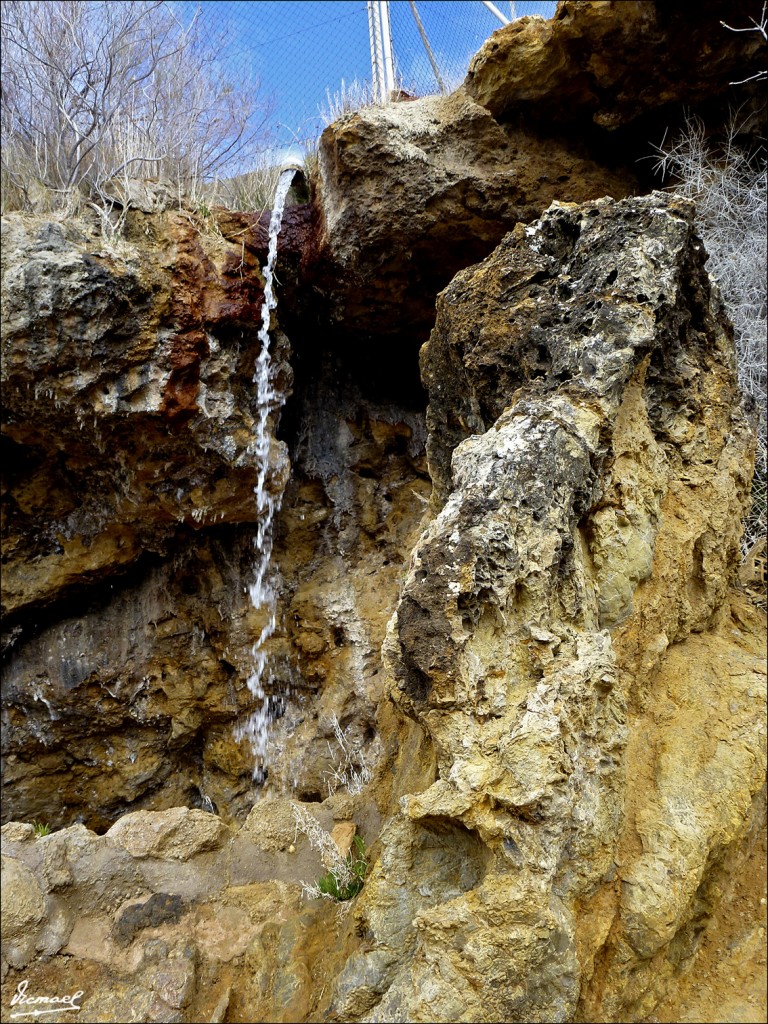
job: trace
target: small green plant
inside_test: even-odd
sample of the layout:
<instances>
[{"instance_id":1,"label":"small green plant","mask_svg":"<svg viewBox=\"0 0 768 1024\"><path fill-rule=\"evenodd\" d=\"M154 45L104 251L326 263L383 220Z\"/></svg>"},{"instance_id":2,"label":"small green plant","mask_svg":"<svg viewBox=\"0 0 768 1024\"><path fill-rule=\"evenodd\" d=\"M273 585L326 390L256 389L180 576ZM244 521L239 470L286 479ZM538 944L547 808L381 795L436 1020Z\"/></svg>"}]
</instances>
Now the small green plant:
<instances>
[{"instance_id":1,"label":"small green plant","mask_svg":"<svg viewBox=\"0 0 768 1024\"><path fill-rule=\"evenodd\" d=\"M297 833L301 833L309 839L311 847L320 853L323 864L329 870L313 884L303 883L303 892L310 897L330 899L342 904L350 900L360 892L363 886L368 867L365 843L361 835L355 835L353 839L354 849L343 857L334 839L303 806L293 803L293 812Z\"/></svg>"},{"instance_id":2,"label":"small green plant","mask_svg":"<svg viewBox=\"0 0 768 1024\"><path fill-rule=\"evenodd\" d=\"M318 879L317 888L320 894L340 902L348 901L357 895L362 889L368 866L366 856L365 842L360 835L355 835L353 839L355 852L351 851L344 860L343 870L338 868L329 871Z\"/></svg>"},{"instance_id":3,"label":"small green plant","mask_svg":"<svg viewBox=\"0 0 768 1024\"><path fill-rule=\"evenodd\" d=\"M33 823L34 832L36 837L42 837L51 834L51 828L48 823L35 821Z\"/></svg>"}]
</instances>

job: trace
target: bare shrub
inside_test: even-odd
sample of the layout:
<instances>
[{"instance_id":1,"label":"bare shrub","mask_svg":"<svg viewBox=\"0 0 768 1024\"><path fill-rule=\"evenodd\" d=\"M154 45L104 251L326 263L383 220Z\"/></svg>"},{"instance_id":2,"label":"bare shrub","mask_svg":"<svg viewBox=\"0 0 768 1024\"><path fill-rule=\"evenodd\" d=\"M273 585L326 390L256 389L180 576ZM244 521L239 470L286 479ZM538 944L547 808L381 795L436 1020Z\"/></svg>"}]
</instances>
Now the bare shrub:
<instances>
[{"instance_id":1,"label":"bare shrub","mask_svg":"<svg viewBox=\"0 0 768 1024\"><path fill-rule=\"evenodd\" d=\"M696 201L699 230L709 255L708 270L718 283L729 315L734 325L740 382L743 392L754 400L759 411L759 438L751 510L744 524L743 548L745 555L766 535L766 337L768 309L766 251L766 163L764 150L748 153L738 146L737 139L744 126L733 120L723 145L716 148L707 143L703 123L689 118L685 130L675 143L659 147L658 170L676 177L675 191Z\"/></svg>"},{"instance_id":2,"label":"bare shrub","mask_svg":"<svg viewBox=\"0 0 768 1024\"><path fill-rule=\"evenodd\" d=\"M334 795L339 786L352 795L359 795L372 778L372 772L366 760L364 751L360 748L353 746L345 736L335 713L331 720L335 738L338 746L338 759L331 769L325 773L326 783L329 797ZM329 742L328 745L329 753L333 756L334 752Z\"/></svg>"},{"instance_id":3,"label":"bare shrub","mask_svg":"<svg viewBox=\"0 0 768 1024\"><path fill-rule=\"evenodd\" d=\"M748 32L757 32L763 39L768 41L768 3L763 1L759 22L750 16L749 20L751 25L739 27L732 26L721 20L721 25L725 28L734 33ZM763 82L768 76L768 70L764 69L755 74L739 81L731 82L730 85L739 85L758 80Z\"/></svg>"},{"instance_id":4,"label":"bare shrub","mask_svg":"<svg viewBox=\"0 0 768 1024\"><path fill-rule=\"evenodd\" d=\"M357 78L348 84L342 77L340 89L331 94L330 89L326 89L326 104L319 109L320 117L326 127L345 115L366 107L379 105L379 100L371 83L367 81L361 83Z\"/></svg>"},{"instance_id":5,"label":"bare shrub","mask_svg":"<svg viewBox=\"0 0 768 1024\"><path fill-rule=\"evenodd\" d=\"M273 162L268 152L256 156L248 172L226 179L219 177L215 179L201 191L199 198L204 199L208 206L221 205L231 209L262 212L271 208L282 168L280 164Z\"/></svg>"},{"instance_id":6,"label":"bare shrub","mask_svg":"<svg viewBox=\"0 0 768 1024\"><path fill-rule=\"evenodd\" d=\"M197 15L184 25L166 0L4 0L2 25L3 75L1 119L4 142L2 160L4 209L36 207L41 186L70 201L74 191L103 198L112 179L167 178L191 191L215 177L244 170L263 141L268 110L255 83L232 80L220 61L223 42L202 33Z\"/></svg>"},{"instance_id":7,"label":"bare shrub","mask_svg":"<svg viewBox=\"0 0 768 1024\"><path fill-rule=\"evenodd\" d=\"M361 891L367 870L367 863L365 845L361 837L354 836L354 851L345 857L341 853L333 838L303 806L293 803L292 808L297 834L301 833L307 837L312 848L320 853L322 862L328 872L314 883L303 882L302 887L303 893L310 898L325 898L341 903L348 901Z\"/></svg>"}]
</instances>

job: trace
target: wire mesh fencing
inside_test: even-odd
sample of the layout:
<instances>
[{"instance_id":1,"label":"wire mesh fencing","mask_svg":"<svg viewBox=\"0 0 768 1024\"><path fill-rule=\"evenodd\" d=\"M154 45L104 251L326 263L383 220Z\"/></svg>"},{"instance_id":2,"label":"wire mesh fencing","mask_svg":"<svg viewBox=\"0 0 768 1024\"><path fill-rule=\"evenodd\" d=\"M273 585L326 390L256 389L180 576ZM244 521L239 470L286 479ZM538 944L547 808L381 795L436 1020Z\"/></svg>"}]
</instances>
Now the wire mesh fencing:
<instances>
[{"instance_id":1,"label":"wire mesh fencing","mask_svg":"<svg viewBox=\"0 0 768 1024\"><path fill-rule=\"evenodd\" d=\"M372 64L370 7L385 7L389 25L395 91L416 97L452 90L463 80L471 57L502 22L529 15L553 16L555 2L501 2L493 4L469 0L393 0L386 4L371 4L358 0L207 0L198 2L177 2L184 17L197 16L205 30L227 40L220 59L238 81L247 77L259 83L261 99L268 111L272 146L277 153L312 146L325 125L340 113L377 100L376 68Z\"/></svg>"},{"instance_id":2,"label":"wire mesh fencing","mask_svg":"<svg viewBox=\"0 0 768 1024\"><path fill-rule=\"evenodd\" d=\"M324 126L343 113L372 103L452 91L464 78L470 59L494 29L518 16L554 14L555 2L492 2L485 0L156 0L3 0L0 117L4 143L0 160L2 210L54 208L96 198L108 228L133 178L170 181L185 195L251 208L267 201L276 168L287 159L299 159L312 148Z\"/></svg>"}]
</instances>

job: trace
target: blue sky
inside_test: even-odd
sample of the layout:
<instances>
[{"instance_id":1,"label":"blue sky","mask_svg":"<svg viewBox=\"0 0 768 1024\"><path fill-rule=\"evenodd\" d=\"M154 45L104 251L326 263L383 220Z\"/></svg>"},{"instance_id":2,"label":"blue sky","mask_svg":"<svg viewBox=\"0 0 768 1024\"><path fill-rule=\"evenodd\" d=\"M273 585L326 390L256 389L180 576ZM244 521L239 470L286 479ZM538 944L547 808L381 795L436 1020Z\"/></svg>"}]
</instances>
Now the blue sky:
<instances>
[{"instance_id":1,"label":"blue sky","mask_svg":"<svg viewBox=\"0 0 768 1024\"><path fill-rule=\"evenodd\" d=\"M260 80L263 93L273 101L273 126L281 149L315 137L323 126L317 108L327 105L326 90L332 96L341 90L342 78L348 88L352 82L370 82L371 73L366 2L362 0L203 0L199 3L183 0L180 6L189 15L199 6L204 27L210 25L212 34L223 30L228 43L224 59L237 75L252 75ZM469 58L501 23L477 0L417 0L417 8L444 78L453 86L463 77ZM394 56L406 91L420 95L438 90L406 0L392 0L390 5ZM554 12L555 2L516 2L517 15L537 13L549 18ZM511 5L500 0L495 5L508 17Z\"/></svg>"}]
</instances>

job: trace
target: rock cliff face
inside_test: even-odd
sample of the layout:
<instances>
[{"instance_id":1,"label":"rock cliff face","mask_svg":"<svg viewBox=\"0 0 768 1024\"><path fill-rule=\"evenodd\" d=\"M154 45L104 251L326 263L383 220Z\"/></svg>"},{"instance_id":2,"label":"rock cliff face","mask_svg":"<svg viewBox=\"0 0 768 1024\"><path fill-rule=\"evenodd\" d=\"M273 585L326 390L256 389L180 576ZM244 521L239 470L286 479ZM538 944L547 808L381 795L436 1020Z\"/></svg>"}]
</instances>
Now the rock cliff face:
<instances>
[{"instance_id":1,"label":"rock cliff face","mask_svg":"<svg viewBox=\"0 0 768 1024\"><path fill-rule=\"evenodd\" d=\"M237 533L239 524L254 522L256 398L249 386L258 349L255 332L262 294L257 257L213 234L204 234L178 213L136 217L141 247L126 241L117 252L104 251L84 230L10 216L4 226L4 316L3 378L5 466L3 601L10 654L4 677L8 754L6 812L63 824L80 814L98 827L149 794L166 806L197 799L206 791L206 749L219 724L244 710L249 696L242 686L247 640L226 660L232 637L257 625L242 600L251 538ZM284 444L272 444L267 487L280 492L290 470ZM278 339L278 377L285 391L291 386L285 339ZM232 791L212 794L216 802L230 803Z\"/></svg>"},{"instance_id":2,"label":"rock cliff face","mask_svg":"<svg viewBox=\"0 0 768 1024\"><path fill-rule=\"evenodd\" d=\"M683 101L717 110L729 77L756 60L753 36L729 33L702 62L707 33L695 25L686 49L677 12L664 4L562 3L553 23L527 18L493 35L457 94L349 114L324 133L311 205L288 210L279 248L280 305L270 333L275 385L287 404L269 410L267 486L280 506L274 524L275 629L265 646L264 698L247 687L268 609L252 607L259 409L254 386L268 218L219 210L207 217L136 194L123 239L108 245L90 223L11 214L3 224L3 578L4 648L3 1007L26 978L35 994L83 990L82 1021L641 1021L679 980L765 819L765 617L733 590L755 441L736 387L732 334L687 201L647 189L633 162L652 125L681 118ZM369 876L346 913L301 893L327 867L306 836L358 831L368 844ZM254 780L252 751L235 727L259 709L270 718L268 768ZM755 13L707 2L705 24ZM675 70L636 87L650 61ZM46 821L58 831L37 838L30 821Z\"/></svg>"},{"instance_id":3,"label":"rock cliff face","mask_svg":"<svg viewBox=\"0 0 768 1024\"><path fill-rule=\"evenodd\" d=\"M485 256L517 222L532 220L555 199L581 201L608 194L620 198L637 189L635 175L628 169L596 162L587 145L560 137L541 137L526 127L500 124L461 89L448 97L428 97L408 104L366 109L344 116L322 135L319 156L322 220L309 273L328 297L320 303L325 316L358 343L370 336L382 337L399 351L414 352L427 337L434 318L434 298L458 270Z\"/></svg>"},{"instance_id":4,"label":"rock cliff face","mask_svg":"<svg viewBox=\"0 0 768 1024\"><path fill-rule=\"evenodd\" d=\"M619 1019L651 1010L661 976L683 955L695 928L706 871L741 835L762 782L758 663L728 638L732 627L705 640L692 638L728 617L725 584L738 561L738 517L748 483L752 436L737 409L729 329L710 287L688 204L656 194L641 199L552 206L540 221L516 228L484 262L459 274L438 300L438 320L421 360L430 395L428 451L439 511L416 545L387 642L393 701L427 730L436 747L438 774L432 786L402 801L402 812L382 835L385 853L359 903L375 948L350 960L339 982L340 1017L362 1003L369 1020L570 1020L584 1006L587 1019ZM463 874L456 886L430 888L428 874L414 866L414 853L444 833L464 836ZM734 674L717 694L683 664L681 645L725 644ZM383 894L397 885L412 912L398 939L411 955L392 957L390 910ZM684 710L698 689L705 704L734 709L717 725L685 720ZM642 715L664 702L675 728L674 750L668 748L670 722L651 730ZM641 761L647 786L638 809L628 766ZM628 750L639 727L652 751Z\"/></svg>"},{"instance_id":5,"label":"rock cliff face","mask_svg":"<svg viewBox=\"0 0 768 1024\"><path fill-rule=\"evenodd\" d=\"M517 223L534 220L554 201L582 202L608 195L616 199L651 188L653 145L682 127L686 117L701 115L715 132L738 107L760 143L765 122L764 103L758 82L730 86L758 73L765 63L764 42L758 32L730 32L720 22L750 27L760 8L751 0L726 6L719 0L700 4L694 22L674 3L564 0L553 19L523 18L494 33L473 59L464 85L450 96L360 110L342 117L322 134L319 150L321 209L305 264L314 302L352 349L374 337L384 339L386 353L404 361L427 339L434 317L434 297L461 269L486 256Z\"/></svg>"},{"instance_id":6,"label":"rock cliff face","mask_svg":"<svg viewBox=\"0 0 768 1024\"><path fill-rule=\"evenodd\" d=\"M5 227L4 403L7 417L3 580L8 651L4 678L6 815L64 825L78 818L102 829L128 808L215 805L230 821L246 812L255 798L250 747L234 739L232 726L255 709L246 681L253 668L252 646L267 613L252 608L246 593L254 575L256 394L250 380L259 348L256 336L262 294L259 264L267 250L258 219L221 212L221 231L200 230L181 214L135 215L128 240L117 253L101 251L84 230L10 216ZM328 364L313 387L304 381L293 411L297 465L275 533L281 575L279 625L270 653L273 712L280 715L289 691L296 697L283 728L294 736L287 751L277 735L273 785L324 795L333 717L354 723L355 738L368 744L381 690L379 650L397 590L397 577L429 493L422 412L386 400L370 401L356 381ZM289 472L286 443L274 439L274 415L267 486L281 495ZM275 386L287 397L292 381L286 337L274 332ZM300 728L309 699L311 729ZM371 574L378 575L376 593L366 593ZM320 695L329 674L336 684ZM282 250L289 269L294 249Z\"/></svg>"}]
</instances>

